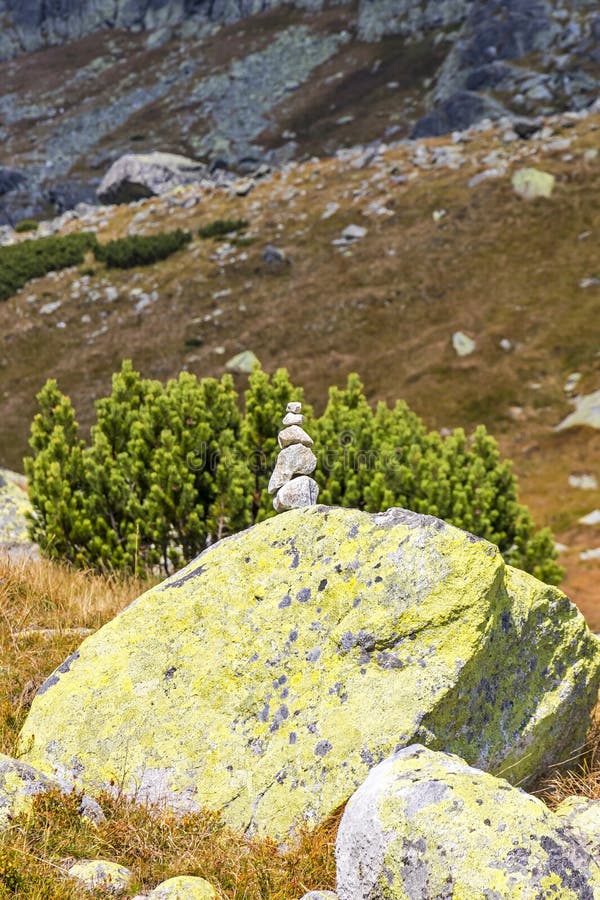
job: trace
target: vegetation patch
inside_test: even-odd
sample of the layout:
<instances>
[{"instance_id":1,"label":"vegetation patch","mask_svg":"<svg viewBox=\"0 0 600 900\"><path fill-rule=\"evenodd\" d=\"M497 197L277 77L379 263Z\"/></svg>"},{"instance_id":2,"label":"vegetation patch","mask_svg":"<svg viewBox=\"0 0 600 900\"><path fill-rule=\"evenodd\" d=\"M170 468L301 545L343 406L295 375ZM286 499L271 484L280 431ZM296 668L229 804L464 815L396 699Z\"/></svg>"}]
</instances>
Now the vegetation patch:
<instances>
[{"instance_id":1,"label":"vegetation patch","mask_svg":"<svg viewBox=\"0 0 600 900\"><path fill-rule=\"evenodd\" d=\"M15 233L26 233L36 231L39 225L38 221L31 219L24 219L17 223L15 227Z\"/></svg>"},{"instance_id":2,"label":"vegetation patch","mask_svg":"<svg viewBox=\"0 0 600 900\"><path fill-rule=\"evenodd\" d=\"M249 222L244 219L218 219L198 229L199 236L203 239L220 239L230 234L234 234L243 231L248 228Z\"/></svg>"},{"instance_id":3,"label":"vegetation patch","mask_svg":"<svg viewBox=\"0 0 600 900\"><path fill-rule=\"evenodd\" d=\"M250 376L243 412L231 377L198 379L187 371L165 384L141 377L127 361L114 377L111 396L99 400L89 443L82 442L72 403L51 379L38 395L40 410L33 420L30 443L33 454L24 461L34 510L30 534L47 557L101 570L147 571L159 566L168 574L197 555L209 544L274 514L267 486L278 449L277 437L286 403L303 398L303 389L292 384L285 369L271 377L257 367ZM562 578L550 530L536 531L528 509L517 501L518 484L509 462L501 460L496 442L481 425L469 439L460 428L443 437L438 431L428 431L420 418L403 403L379 403L375 410L368 404L359 377L351 374L346 389L331 388L325 413L312 423L318 461L315 477L321 489L320 502L376 512L395 505L436 516L498 545L507 562L554 584Z\"/></svg>"},{"instance_id":4,"label":"vegetation patch","mask_svg":"<svg viewBox=\"0 0 600 900\"><path fill-rule=\"evenodd\" d=\"M152 264L165 259L185 246L191 241L192 237L189 232L179 229L150 236L131 236L111 241L104 245L96 245L95 250L96 259L105 263L108 268L116 268L125 269Z\"/></svg>"},{"instance_id":5,"label":"vegetation patch","mask_svg":"<svg viewBox=\"0 0 600 900\"><path fill-rule=\"evenodd\" d=\"M25 241L0 248L0 300L5 300L12 296L32 279L43 276L50 272L81 264L84 260L86 252L95 248L97 244L95 235L86 232L60 237L54 236Z\"/></svg>"}]
</instances>

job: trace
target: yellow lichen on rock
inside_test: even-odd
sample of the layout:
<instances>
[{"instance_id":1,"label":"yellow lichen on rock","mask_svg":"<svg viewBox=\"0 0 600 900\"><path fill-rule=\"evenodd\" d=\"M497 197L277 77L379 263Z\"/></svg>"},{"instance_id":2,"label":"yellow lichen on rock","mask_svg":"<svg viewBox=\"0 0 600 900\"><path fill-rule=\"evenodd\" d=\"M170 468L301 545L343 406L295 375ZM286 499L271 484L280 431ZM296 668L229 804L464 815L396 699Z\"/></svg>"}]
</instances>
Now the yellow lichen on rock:
<instances>
[{"instance_id":1,"label":"yellow lichen on rock","mask_svg":"<svg viewBox=\"0 0 600 900\"><path fill-rule=\"evenodd\" d=\"M288 512L213 546L178 574L148 592L92 637L42 685L21 735L27 761L87 788L107 786L142 799L165 800L180 810L215 808L234 826L282 838L300 821L319 822L351 795L378 761L415 740L460 752L471 762L501 767L508 758L518 778L533 776L552 754L562 755L580 740L599 683L599 646L565 596L526 576L509 574L496 547L434 519L398 510L373 516L354 510L314 507ZM569 677L574 645L580 654L576 681ZM521 642L528 642L529 663L523 659Z\"/></svg>"},{"instance_id":2,"label":"yellow lichen on rock","mask_svg":"<svg viewBox=\"0 0 600 900\"><path fill-rule=\"evenodd\" d=\"M177 876L164 881L148 894L148 900L217 900L218 895L215 889L209 882L202 878L191 876Z\"/></svg>"},{"instance_id":3,"label":"yellow lichen on rock","mask_svg":"<svg viewBox=\"0 0 600 900\"><path fill-rule=\"evenodd\" d=\"M348 803L340 824L336 841L337 889L340 900L420 900L427 897L442 900L551 900L598 900L600 896L600 867L542 802L504 781L473 768L454 755L432 751L417 745L404 749L375 767Z\"/></svg>"},{"instance_id":4,"label":"yellow lichen on rock","mask_svg":"<svg viewBox=\"0 0 600 900\"><path fill-rule=\"evenodd\" d=\"M28 497L26 479L18 474L5 469L0 469L0 545L4 544L9 546L17 544L27 544L29 540L27 526L27 517L31 510L31 505Z\"/></svg>"}]
</instances>

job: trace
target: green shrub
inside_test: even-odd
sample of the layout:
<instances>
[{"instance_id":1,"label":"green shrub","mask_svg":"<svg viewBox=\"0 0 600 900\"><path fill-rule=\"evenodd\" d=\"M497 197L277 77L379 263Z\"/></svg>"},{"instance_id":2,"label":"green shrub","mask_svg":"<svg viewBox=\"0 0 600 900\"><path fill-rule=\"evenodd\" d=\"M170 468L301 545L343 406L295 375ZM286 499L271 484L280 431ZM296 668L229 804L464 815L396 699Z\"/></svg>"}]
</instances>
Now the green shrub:
<instances>
[{"instance_id":1,"label":"green shrub","mask_svg":"<svg viewBox=\"0 0 600 900\"><path fill-rule=\"evenodd\" d=\"M181 249L191 240L191 233L179 229L175 231L148 236L132 236L111 241L104 245L96 245L95 252L97 260L103 262L110 268L119 268L124 269L151 264L162 260Z\"/></svg>"},{"instance_id":2,"label":"green shrub","mask_svg":"<svg viewBox=\"0 0 600 900\"><path fill-rule=\"evenodd\" d=\"M270 376L257 367L250 376L242 415L231 377L198 380L187 372L165 385L141 377L127 361L113 378L112 395L96 403L97 419L87 446L79 438L73 407L50 380L39 394L40 411L33 420L30 443L34 455L24 461L34 510L30 534L46 555L86 567L140 571L160 565L166 573L197 555L210 543L274 514L267 486L278 449L277 436L287 402L303 399L303 391L292 384L285 369ZM442 518L497 544L508 562L554 584L562 578L550 530L536 531L527 508L518 502L517 483L509 462L500 459L496 442L481 425L470 438L459 428L447 437L428 431L420 418L401 401L392 407L380 402L374 411L366 400L359 377L351 374L345 389L331 388L325 413L311 424L318 457L317 478L322 503L375 511L397 505Z\"/></svg>"},{"instance_id":3,"label":"green shrub","mask_svg":"<svg viewBox=\"0 0 600 900\"><path fill-rule=\"evenodd\" d=\"M81 264L84 260L86 252L98 246L95 235L85 232L61 237L54 236L24 241L4 247L0 247L0 300L5 300L12 296L33 278L40 277L50 272Z\"/></svg>"},{"instance_id":4,"label":"green shrub","mask_svg":"<svg viewBox=\"0 0 600 900\"><path fill-rule=\"evenodd\" d=\"M30 219L24 219L17 223L15 227L15 232L20 233L25 233L35 231L37 230L39 224L36 220Z\"/></svg>"},{"instance_id":5,"label":"green shrub","mask_svg":"<svg viewBox=\"0 0 600 900\"><path fill-rule=\"evenodd\" d=\"M223 220L219 219L214 221L199 229L199 236L204 239L216 239L224 237L229 234L236 233L245 230L249 224L245 219Z\"/></svg>"}]
</instances>

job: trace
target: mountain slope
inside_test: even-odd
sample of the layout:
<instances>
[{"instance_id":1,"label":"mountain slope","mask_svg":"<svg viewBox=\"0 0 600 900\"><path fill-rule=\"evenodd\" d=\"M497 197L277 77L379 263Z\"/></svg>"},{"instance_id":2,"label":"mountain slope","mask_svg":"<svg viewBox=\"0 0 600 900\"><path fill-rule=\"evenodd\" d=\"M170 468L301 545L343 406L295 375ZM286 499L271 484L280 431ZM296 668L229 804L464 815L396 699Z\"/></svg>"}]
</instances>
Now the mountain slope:
<instances>
[{"instance_id":1,"label":"mountain slope","mask_svg":"<svg viewBox=\"0 0 600 900\"><path fill-rule=\"evenodd\" d=\"M499 437L504 453L514 458L524 497L540 524L550 524L569 548L561 560L569 568L566 589L600 627L597 587L598 560L580 561L579 552L600 545L597 526L578 525L578 519L600 505L599 489L583 490L568 482L571 475L591 474L600 482L600 443L591 427L557 433L552 429L572 408L564 386L569 375L579 371L578 394L600 390L600 328L598 324L599 150L600 114L555 120L530 141L517 141L509 130L471 131L456 143L441 139L380 148L380 152L345 151L333 158L292 165L260 182L243 198L232 189L188 190L135 205L106 208L63 223L62 231L96 228L100 239L183 227L194 231L217 218L247 218L249 243L193 241L189 249L151 268L115 273L93 264L36 281L0 307L0 414L0 464L19 469L36 393L49 374L70 394L85 427L92 421L94 399L109 391L110 375L126 356L147 375L165 379L185 368L200 375L221 375L225 361L241 350L254 350L267 370L286 365L319 411L325 405L327 386L358 370L371 400L404 398L433 427L472 426L481 420ZM510 178L518 168L532 165L554 173L557 185L551 198L526 202L514 193ZM476 341L475 353L460 358L452 347L452 335L461 330ZM349 224L367 228L365 237L345 243L341 234ZM284 259L268 263L262 253L269 244L281 249Z\"/></svg>"}]
</instances>

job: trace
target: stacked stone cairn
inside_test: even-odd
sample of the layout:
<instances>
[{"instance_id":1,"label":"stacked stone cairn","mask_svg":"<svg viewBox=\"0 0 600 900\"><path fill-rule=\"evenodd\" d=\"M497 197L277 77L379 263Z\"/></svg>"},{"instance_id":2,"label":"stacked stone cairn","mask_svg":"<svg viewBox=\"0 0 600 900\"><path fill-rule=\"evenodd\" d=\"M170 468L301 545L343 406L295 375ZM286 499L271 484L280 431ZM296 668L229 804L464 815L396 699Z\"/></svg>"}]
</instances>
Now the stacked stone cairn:
<instances>
[{"instance_id":1,"label":"stacked stone cairn","mask_svg":"<svg viewBox=\"0 0 600 900\"><path fill-rule=\"evenodd\" d=\"M315 470L317 463L316 457L312 450L314 442L303 428L304 418L301 412L302 407L300 402L291 402L287 405L286 414L283 420L284 429L278 435L280 450L268 487L269 493L274 494L273 505L277 512L316 504L319 490L314 478L309 477Z\"/></svg>"}]
</instances>

